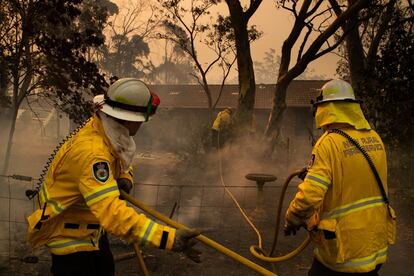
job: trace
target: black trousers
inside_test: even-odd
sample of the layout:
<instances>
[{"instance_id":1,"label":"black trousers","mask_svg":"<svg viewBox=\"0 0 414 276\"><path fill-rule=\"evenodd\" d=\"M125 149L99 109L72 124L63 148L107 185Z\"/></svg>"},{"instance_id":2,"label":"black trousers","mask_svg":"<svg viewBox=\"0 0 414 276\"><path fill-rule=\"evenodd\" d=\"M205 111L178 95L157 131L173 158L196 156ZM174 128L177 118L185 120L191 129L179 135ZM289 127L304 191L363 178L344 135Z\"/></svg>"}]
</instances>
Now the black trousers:
<instances>
[{"instance_id":1,"label":"black trousers","mask_svg":"<svg viewBox=\"0 0 414 276\"><path fill-rule=\"evenodd\" d=\"M90 251L80 252L64 255L56 255L52 254L52 264L51 271L52 275L57 276L111 276L115 275L115 270L113 256L110 250L109 243L106 235L103 235L99 242L100 251Z\"/></svg>"},{"instance_id":2,"label":"black trousers","mask_svg":"<svg viewBox=\"0 0 414 276\"><path fill-rule=\"evenodd\" d=\"M218 148L222 148L224 147L226 143L230 141L230 135L229 131L225 130L218 131L214 129L211 130L212 136L212 147L218 149Z\"/></svg>"},{"instance_id":3,"label":"black trousers","mask_svg":"<svg viewBox=\"0 0 414 276\"><path fill-rule=\"evenodd\" d=\"M316 259L314 259L310 271L308 272L308 276L379 276L378 272L381 268L381 264L380 264L376 266L375 270L369 272L363 273L350 273L338 272L331 270L330 269L326 267Z\"/></svg>"},{"instance_id":4,"label":"black trousers","mask_svg":"<svg viewBox=\"0 0 414 276\"><path fill-rule=\"evenodd\" d=\"M219 142L218 138L219 132L217 130L213 129L211 130L212 146L215 150L216 149L220 148L220 145L217 143Z\"/></svg>"}]
</instances>

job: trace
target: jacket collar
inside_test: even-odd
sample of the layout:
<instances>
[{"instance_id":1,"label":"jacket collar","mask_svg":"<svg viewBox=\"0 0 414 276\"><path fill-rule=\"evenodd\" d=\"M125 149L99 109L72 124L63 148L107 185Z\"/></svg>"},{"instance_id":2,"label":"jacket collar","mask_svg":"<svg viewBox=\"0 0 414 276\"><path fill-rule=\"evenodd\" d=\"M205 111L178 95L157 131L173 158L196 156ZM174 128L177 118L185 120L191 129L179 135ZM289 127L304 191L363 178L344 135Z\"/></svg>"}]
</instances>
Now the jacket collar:
<instances>
[{"instance_id":1,"label":"jacket collar","mask_svg":"<svg viewBox=\"0 0 414 276\"><path fill-rule=\"evenodd\" d=\"M111 154L117 158L118 158L118 156L116 152L113 148L108 138L105 133L101 120L97 114L98 113L94 113L92 117L93 117L92 121L92 125L93 129L97 131L100 136L103 137L104 142L110 151Z\"/></svg>"}]
</instances>

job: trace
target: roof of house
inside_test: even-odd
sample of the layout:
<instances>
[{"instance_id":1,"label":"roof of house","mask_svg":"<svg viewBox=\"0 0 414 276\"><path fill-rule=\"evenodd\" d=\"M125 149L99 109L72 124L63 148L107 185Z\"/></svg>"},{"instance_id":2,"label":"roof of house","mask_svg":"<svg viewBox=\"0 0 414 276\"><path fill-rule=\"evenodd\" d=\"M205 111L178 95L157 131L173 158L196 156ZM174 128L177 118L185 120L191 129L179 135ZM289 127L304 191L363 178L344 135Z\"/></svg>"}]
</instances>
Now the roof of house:
<instances>
[{"instance_id":1,"label":"roof of house","mask_svg":"<svg viewBox=\"0 0 414 276\"><path fill-rule=\"evenodd\" d=\"M160 107L169 108L208 108L208 101L202 86L193 84L195 85L150 85L150 89L154 90L159 96L161 100ZM306 107L310 106L310 100L315 99L326 80L293 80L287 89L286 102L288 107ZM256 84L256 90L255 109L271 109L273 96L275 92L275 84ZM216 108L233 107L237 107L238 97L238 85L225 85ZM219 94L220 85L209 85L213 98L213 105Z\"/></svg>"}]
</instances>

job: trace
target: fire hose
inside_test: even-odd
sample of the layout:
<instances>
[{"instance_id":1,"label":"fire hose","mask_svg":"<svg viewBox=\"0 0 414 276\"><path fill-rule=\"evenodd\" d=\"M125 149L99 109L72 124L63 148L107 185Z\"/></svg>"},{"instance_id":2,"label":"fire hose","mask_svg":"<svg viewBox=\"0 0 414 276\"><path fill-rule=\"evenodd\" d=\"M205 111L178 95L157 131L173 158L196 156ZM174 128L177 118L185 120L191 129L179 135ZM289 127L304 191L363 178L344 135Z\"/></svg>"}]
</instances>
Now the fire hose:
<instances>
[{"instance_id":1,"label":"fire hose","mask_svg":"<svg viewBox=\"0 0 414 276\"><path fill-rule=\"evenodd\" d=\"M278 276L261 266L238 254L222 245L212 240L201 234L195 238L201 242L208 246L212 247L225 255L239 262L257 272L263 275L271 275ZM171 219L157 211L147 206L138 200L122 191L120 191L123 198L135 206L147 213L165 223L177 229L189 229L188 227L177 222Z\"/></svg>"},{"instance_id":2,"label":"fire hose","mask_svg":"<svg viewBox=\"0 0 414 276\"><path fill-rule=\"evenodd\" d=\"M309 236L303 241L301 245L292 251L282 256L275 257L271 257L276 247L279 230L279 226L283 200L288 186L293 177L303 172L303 170L298 170L291 174L287 179L282 187L282 190L278 207L276 219L275 232L270 254L265 254L260 246L250 246L250 251L254 257L266 262L274 263L288 260L294 257L304 250L310 242L310 238ZM222 245L212 240L201 234L196 237L197 240L212 248L253 270L263 275L272 275L277 276L276 274L242 256ZM189 229L188 227L177 222L171 219L141 202L123 191L120 191L123 198L135 206L161 221L177 229Z\"/></svg>"},{"instance_id":3,"label":"fire hose","mask_svg":"<svg viewBox=\"0 0 414 276\"><path fill-rule=\"evenodd\" d=\"M282 256L276 257L271 257L275 250L277 243L279 231L279 227L283 203L287 188L291 180L296 176L302 174L305 170L298 170L289 175L289 176L283 184L281 194L279 200L276 217L275 225L275 229L273 241L270 252L267 256L260 247L256 246L250 246L250 253L257 258L263 261L273 263L285 261L290 259L296 256L302 252L307 246L311 240L309 234L306 238L299 246L292 251Z\"/></svg>"}]
</instances>

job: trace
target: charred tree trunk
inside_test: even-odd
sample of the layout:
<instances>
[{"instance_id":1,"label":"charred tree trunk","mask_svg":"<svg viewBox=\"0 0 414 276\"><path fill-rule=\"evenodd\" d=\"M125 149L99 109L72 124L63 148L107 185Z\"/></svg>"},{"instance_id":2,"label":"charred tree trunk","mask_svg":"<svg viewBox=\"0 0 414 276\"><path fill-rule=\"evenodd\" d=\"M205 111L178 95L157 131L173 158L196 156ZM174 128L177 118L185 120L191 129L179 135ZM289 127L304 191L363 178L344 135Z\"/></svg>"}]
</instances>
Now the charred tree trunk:
<instances>
[{"instance_id":1,"label":"charred tree trunk","mask_svg":"<svg viewBox=\"0 0 414 276\"><path fill-rule=\"evenodd\" d=\"M6 174L8 170L12 148L12 144L13 140L17 117L18 111L20 106L22 102L26 97L29 92L29 88L32 81L33 75L33 71L31 57L27 24L27 20L23 20L23 30L21 42L17 49L12 71L12 76L13 92L12 103L11 122L6 151L2 173ZM21 73L23 68L24 70L24 74ZM20 80L23 78L23 81Z\"/></svg>"},{"instance_id":2,"label":"charred tree trunk","mask_svg":"<svg viewBox=\"0 0 414 276\"><path fill-rule=\"evenodd\" d=\"M291 60L292 49L299 37L306 24L306 20L309 15L309 10L313 1L305 0L296 16L295 22L291 32L285 41L282 47L282 55L278 78L274 95L272 108L265 133L265 136L269 142L269 149L268 154L271 154L279 134L284 112L286 108L286 94L288 86L290 82L304 72L309 63L323 55L335 49L342 40L321 50L322 47L335 32L346 24L352 16L356 16L361 9L365 8L369 4L369 0L360 0L349 6L346 11L340 13L337 17L310 45L305 52L300 51L295 65L289 69ZM331 0L332 4L339 7L335 0ZM305 45L306 39L304 39L301 46Z\"/></svg>"},{"instance_id":3,"label":"charred tree trunk","mask_svg":"<svg viewBox=\"0 0 414 276\"><path fill-rule=\"evenodd\" d=\"M348 24L346 28L349 33L346 39L346 48L348 59L349 64L350 80L353 87L357 95L361 92L366 74L365 57L362 44L357 25L358 20L357 16L353 16Z\"/></svg>"},{"instance_id":4,"label":"charred tree trunk","mask_svg":"<svg viewBox=\"0 0 414 276\"><path fill-rule=\"evenodd\" d=\"M289 66L291 61L292 49L300 34L305 25L306 13L311 4L311 1L304 1L291 32L288 37L284 42L282 47L281 60L276 86L272 102L272 111L271 111L265 133L265 136L269 142L270 147L268 152L271 154L276 143L277 138L280 133L280 128L282 121L284 112L286 108L286 96L287 88L291 81L296 77L293 73L300 75L301 72L294 68L300 68L296 65L293 69L289 71ZM304 71L306 68L306 64L303 69Z\"/></svg>"},{"instance_id":5,"label":"charred tree trunk","mask_svg":"<svg viewBox=\"0 0 414 276\"><path fill-rule=\"evenodd\" d=\"M4 162L3 170L3 174L6 174L8 170L10 159L13 144L13 140L16 123L19 108L22 102L28 93L30 84L33 76L32 73L27 73L21 86L19 88L19 78L15 77L14 82L13 100L11 112L11 123L9 132L6 152ZM30 69L30 66L26 67Z\"/></svg>"},{"instance_id":6,"label":"charred tree trunk","mask_svg":"<svg viewBox=\"0 0 414 276\"><path fill-rule=\"evenodd\" d=\"M17 68L18 70L19 63L15 64L15 69L13 73L14 80L13 83L13 89L12 110L10 118L11 120L10 128L7 141L6 150L2 172L3 175L7 174L9 165L12 147L12 145L14 134L17 117L19 106L19 76Z\"/></svg>"},{"instance_id":7,"label":"charred tree trunk","mask_svg":"<svg viewBox=\"0 0 414 276\"><path fill-rule=\"evenodd\" d=\"M281 83L276 85L275 94L275 95L272 101L272 108L273 112L270 114L268 124L268 128L266 134L266 136L273 139L278 137L280 133L280 127L283 116L283 114L287 106L286 101L287 83Z\"/></svg>"},{"instance_id":8,"label":"charred tree trunk","mask_svg":"<svg viewBox=\"0 0 414 276\"><path fill-rule=\"evenodd\" d=\"M1 57L0 58L0 101L5 101L7 96L8 80L8 73L6 69L7 64L3 61ZM6 105L6 103L4 103L0 102L0 107L2 104Z\"/></svg>"},{"instance_id":9,"label":"charred tree trunk","mask_svg":"<svg viewBox=\"0 0 414 276\"><path fill-rule=\"evenodd\" d=\"M235 115L235 126L237 130L242 131L245 129L250 127L253 119L253 113L255 101L255 88L256 88L253 64L250 47L250 43L248 31L248 21L260 5L262 0L250 1L250 6L248 10L244 12L239 0L226 0L229 10L231 18L231 21L235 36L237 53L238 76L239 84L239 95L237 111Z\"/></svg>"},{"instance_id":10,"label":"charred tree trunk","mask_svg":"<svg viewBox=\"0 0 414 276\"><path fill-rule=\"evenodd\" d=\"M212 124L213 120L213 102L211 92L207 82L206 76L204 74L203 76L203 88L207 97L208 105L209 123Z\"/></svg>"},{"instance_id":11,"label":"charred tree trunk","mask_svg":"<svg viewBox=\"0 0 414 276\"><path fill-rule=\"evenodd\" d=\"M349 73L350 81L357 97L368 99L375 96L375 88L377 80L373 76L371 72L373 65L380 43L388 27L389 22L391 19L396 0L390 0L387 5L385 10L380 19L378 29L369 46L367 52L365 53L359 28L360 19L358 14L352 15L342 29L348 34L345 39L345 47L348 60ZM369 120L375 125L375 114L368 108L369 100L362 105ZM338 16L341 14L340 9L336 6L334 6L335 11ZM348 0L349 5L354 4L356 0Z\"/></svg>"},{"instance_id":12,"label":"charred tree trunk","mask_svg":"<svg viewBox=\"0 0 414 276\"><path fill-rule=\"evenodd\" d=\"M280 71L272 102L272 110L270 114L265 134L265 137L269 143L269 147L267 150L267 154L271 154L273 151L280 133L281 125L282 125L283 115L287 107L286 100L286 96L288 87L290 83L306 69L307 63L299 62L291 69L287 70L286 62L281 61L281 68L286 67Z\"/></svg>"},{"instance_id":13,"label":"charred tree trunk","mask_svg":"<svg viewBox=\"0 0 414 276\"><path fill-rule=\"evenodd\" d=\"M247 30L247 21L242 28L235 28L236 41L237 53L237 60L239 75L239 92L238 107L236 115L236 121L241 127L245 121L249 126L251 121L255 102L255 79L252 58L251 59L250 45Z\"/></svg>"},{"instance_id":14,"label":"charred tree trunk","mask_svg":"<svg viewBox=\"0 0 414 276\"><path fill-rule=\"evenodd\" d=\"M10 130L9 131L7 143L5 156L4 163L3 167L2 174L5 175L7 174L10 161L11 152L12 150L13 140L15 128L17 117L18 111L18 107L16 107L14 106L12 111L11 120Z\"/></svg>"}]
</instances>

